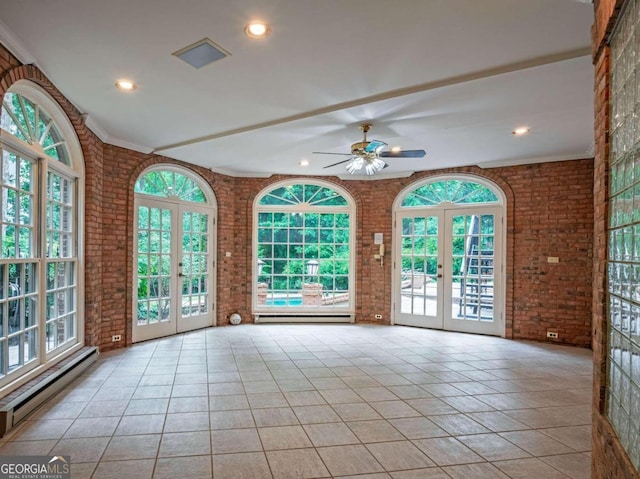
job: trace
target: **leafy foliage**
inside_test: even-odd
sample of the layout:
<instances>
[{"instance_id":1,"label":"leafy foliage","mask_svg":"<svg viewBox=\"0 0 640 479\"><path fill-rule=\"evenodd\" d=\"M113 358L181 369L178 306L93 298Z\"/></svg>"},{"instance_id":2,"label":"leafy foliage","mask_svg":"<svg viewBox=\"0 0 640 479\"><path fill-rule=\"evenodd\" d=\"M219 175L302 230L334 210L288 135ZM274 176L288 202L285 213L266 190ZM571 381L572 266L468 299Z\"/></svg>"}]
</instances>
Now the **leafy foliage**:
<instances>
[{"instance_id":1,"label":"leafy foliage","mask_svg":"<svg viewBox=\"0 0 640 479\"><path fill-rule=\"evenodd\" d=\"M185 201L200 203L206 203L207 201L204 193L200 187L190 178L177 172L168 170L163 170L159 171L153 171L146 174L137 181L134 188L134 192L155 196L167 198L173 197Z\"/></svg>"},{"instance_id":2,"label":"leafy foliage","mask_svg":"<svg viewBox=\"0 0 640 479\"><path fill-rule=\"evenodd\" d=\"M65 140L55 122L42 110L38 104L19 94L9 92L4 95L0 120L0 127L7 132L32 145L39 145L46 155L67 165L71 163Z\"/></svg>"},{"instance_id":3,"label":"leafy foliage","mask_svg":"<svg viewBox=\"0 0 640 479\"><path fill-rule=\"evenodd\" d=\"M452 180L444 180L432 182L417 188L406 195L402 203L402 207L410 207L433 206L446 202L458 204L498 203L499 199L489 188L483 185L472 181Z\"/></svg>"},{"instance_id":4,"label":"leafy foliage","mask_svg":"<svg viewBox=\"0 0 640 479\"><path fill-rule=\"evenodd\" d=\"M319 185L300 183L277 188L264 195L259 201L258 226L258 257L261 270L258 281L267 283L272 292L293 292L300 291L304 283L315 282L322 284L324 292L347 292L349 288L350 236L350 214L346 212L347 200L335 190ZM317 274L310 275L310 262L318 262ZM290 206L293 211L282 211L282 206ZM269 206L276 206L275 211L269 211Z\"/></svg>"},{"instance_id":5,"label":"leafy foliage","mask_svg":"<svg viewBox=\"0 0 640 479\"><path fill-rule=\"evenodd\" d=\"M438 230L439 226L437 216L426 216L407 217L403 218L402 227L402 269L406 272L434 275L438 274ZM457 282L465 273L465 266L471 256L493 254L494 246L494 215L454 215L452 221L452 239L451 250L453 263L452 268L453 279Z\"/></svg>"}]
</instances>

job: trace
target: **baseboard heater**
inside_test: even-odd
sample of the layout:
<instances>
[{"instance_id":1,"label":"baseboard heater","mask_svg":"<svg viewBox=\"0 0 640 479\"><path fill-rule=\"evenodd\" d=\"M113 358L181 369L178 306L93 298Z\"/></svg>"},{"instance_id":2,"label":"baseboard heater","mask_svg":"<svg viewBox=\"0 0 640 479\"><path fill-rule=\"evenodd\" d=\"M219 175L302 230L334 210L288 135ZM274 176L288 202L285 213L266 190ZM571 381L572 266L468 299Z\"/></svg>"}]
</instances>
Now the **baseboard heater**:
<instances>
[{"instance_id":1,"label":"baseboard heater","mask_svg":"<svg viewBox=\"0 0 640 479\"><path fill-rule=\"evenodd\" d=\"M79 352L74 358L54 372L35 384L24 392L0 408L0 437L2 437L30 413L48 399L56 394L69 384L98 359L99 352L97 348L91 347Z\"/></svg>"},{"instance_id":2,"label":"baseboard heater","mask_svg":"<svg viewBox=\"0 0 640 479\"><path fill-rule=\"evenodd\" d=\"M255 322L258 323L353 323L356 317L352 314L311 315L300 315L293 314L289 315L283 314L266 314L254 313Z\"/></svg>"}]
</instances>

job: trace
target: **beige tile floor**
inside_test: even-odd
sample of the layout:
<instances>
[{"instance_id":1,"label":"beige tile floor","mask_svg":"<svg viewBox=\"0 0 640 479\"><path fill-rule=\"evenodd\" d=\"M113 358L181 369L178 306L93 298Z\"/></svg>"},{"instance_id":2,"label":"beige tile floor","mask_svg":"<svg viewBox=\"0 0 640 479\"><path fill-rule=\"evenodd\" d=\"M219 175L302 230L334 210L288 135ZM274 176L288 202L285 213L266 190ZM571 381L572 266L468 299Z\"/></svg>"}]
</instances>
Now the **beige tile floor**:
<instances>
[{"instance_id":1,"label":"beige tile floor","mask_svg":"<svg viewBox=\"0 0 640 479\"><path fill-rule=\"evenodd\" d=\"M244 325L203 330L153 341L103 355L91 369L0 441L0 454L71 454L73 478L229 478L311 478L342 477L410 479L590 478L591 352L584 349L404 327L344 325Z\"/></svg>"}]
</instances>

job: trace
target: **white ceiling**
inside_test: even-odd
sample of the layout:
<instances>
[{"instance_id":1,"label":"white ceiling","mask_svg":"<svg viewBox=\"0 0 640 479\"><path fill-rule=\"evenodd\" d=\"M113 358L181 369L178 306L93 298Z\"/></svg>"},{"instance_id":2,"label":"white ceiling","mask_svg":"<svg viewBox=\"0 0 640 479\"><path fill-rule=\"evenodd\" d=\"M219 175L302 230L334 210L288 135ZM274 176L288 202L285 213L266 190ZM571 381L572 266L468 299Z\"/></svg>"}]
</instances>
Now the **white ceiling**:
<instances>
[{"instance_id":1,"label":"white ceiling","mask_svg":"<svg viewBox=\"0 0 640 479\"><path fill-rule=\"evenodd\" d=\"M154 152L236 176L267 176L275 173L349 176L342 166L322 169L341 157L310 154L314 151L349 152L350 144L361 139L360 122L373 122L369 137L408 149L425 149L428 155L421 159L390 158L388 168L375 178L408 175L415 171L466 165L491 166L587 157L593 140L593 70L589 52L593 5L574 0L287 0L108 0L24 0L0 2L0 40L25 62L35 62L53 82L88 118L88 125L107 143ZM231 56L197 70L174 57L171 53L206 37L230 52ZM255 41L243 35L246 22L258 18L269 22L273 30L269 38ZM114 88L116 78L129 77L139 85L136 91L125 95ZM510 131L522 124L531 128L529 136L515 137ZM306 168L298 164L304 157L311 162Z\"/></svg>"}]
</instances>

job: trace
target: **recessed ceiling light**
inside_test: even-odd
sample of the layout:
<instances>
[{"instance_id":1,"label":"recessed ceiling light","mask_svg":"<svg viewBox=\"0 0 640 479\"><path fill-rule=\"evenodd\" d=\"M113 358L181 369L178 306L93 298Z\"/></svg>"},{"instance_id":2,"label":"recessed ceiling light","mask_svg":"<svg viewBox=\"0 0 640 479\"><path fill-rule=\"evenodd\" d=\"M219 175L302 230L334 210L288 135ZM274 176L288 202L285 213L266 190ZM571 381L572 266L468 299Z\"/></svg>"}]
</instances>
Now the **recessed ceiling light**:
<instances>
[{"instance_id":1,"label":"recessed ceiling light","mask_svg":"<svg viewBox=\"0 0 640 479\"><path fill-rule=\"evenodd\" d=\"M309 160L305 159L304 159L299 162L300 166L309 166Z\"/></svg>"},{"instance_id":2,"label":"recessed ceiling light","mask_svg":"<svg viewBox=\"0 0 640 479\"><path fill-rule=\"evenodd\" d=\"M517 135L519 136L524 135L530 132L530 128L526 127L520 127L513 130L512 134Z\"/></svg>"},{"instance_id":3,"label":"recessed ceiling light","mask_svg":"<svg viewBox=\"0 0 640 479\"><path fill-rule=\"evenodd\" d=\"M247 24L245 28L245 32L249 37L254 38L264 38L269 35L271 31L271 27L267 23L259 21L254 21Z\"/></svg>"},{"instance_id":4,"label":"recessed ceiling light","mask_svg":"<svg viewBox=\"0 0 640 479\"><path fill-rule=\"evenodd\" d=\"M115 84L116 88L117 88L122 91L127 91L127 92L135 90L137 87L133 81L125 79L118 79Z\"/></svg>"},{"instance_id":5,"label":"recessed ceiling light","mask_svg":"<svg viewBox=\"0 0 640 479\"><path fill-rule=\"evenodd\" d=\"M398 152L402 151L402 147L400 146L395 146L391 148L391 152L396 153L400 153Z\"/></svg>"}]
</instances>

